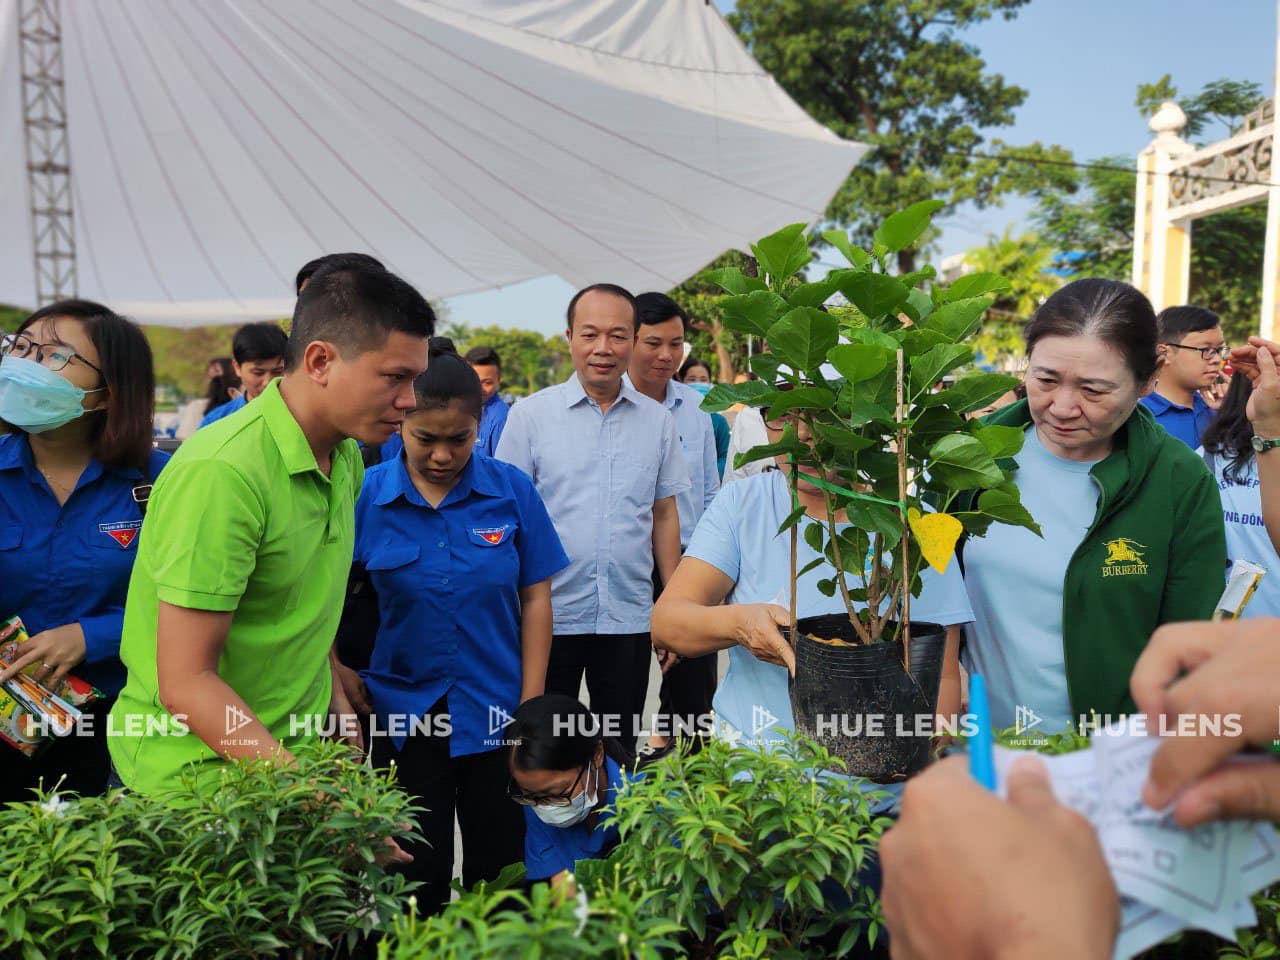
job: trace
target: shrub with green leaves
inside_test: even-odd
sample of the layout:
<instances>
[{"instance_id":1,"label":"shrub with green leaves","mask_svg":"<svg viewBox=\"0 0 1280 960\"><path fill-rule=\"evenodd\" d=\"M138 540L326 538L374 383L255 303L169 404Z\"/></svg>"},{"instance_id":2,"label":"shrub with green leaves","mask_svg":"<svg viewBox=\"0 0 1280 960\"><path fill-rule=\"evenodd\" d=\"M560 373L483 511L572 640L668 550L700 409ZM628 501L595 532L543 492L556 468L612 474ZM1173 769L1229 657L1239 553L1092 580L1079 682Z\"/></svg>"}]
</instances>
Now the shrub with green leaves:
<instances>
[{"instance_id":1,"label":"shrub with green leaves","mask_svg":"<svg viewBox=\"0 0 1280 960\"><path fill-rule=\"evenodd\" d=\"M768 339L770 352L753 357L750 364L761 380L713 387L701 407L714 412L739 402L761 409L768 420L791 417L778 442L757 446L738 457L737 464L783 455L819 468L826 502L826 523L805 522L804 538L820 556L810 566L826 565L832 572L817 585L829 597L839 592L861 642L884 640L889 621L895 622L894 639L901 635L906 590L918 596L925 551L935 558L948 556L962 531L980 537L994 521L1039 529L1022 504L1006 462L1020 450L1024 434L1018 428L984 424L966 418L1018 384L1017 377L977 372L941 390L934 388L949 374L973 362L971 341L996 293L1007 289L1006 281L992 274L970 274L947 286L935 283L931 266L906 275L890 275L892 255L911 246L927 229L941 201L924 201L889 217L876 233L872 249L863 251L839 230L822 234L850 263L808 283L799 278L812 259L803 223L789 226L753 245L761 276L751 278L735 267L715 271L712 278L730 295L721 302L726 328ZM850 307L828 312L818 309L839 292ZM810 446L798 440L795 423L803 421L814 441ZM779 532L801 523L804 511L796 508ZM844 510L850 525L838 531L834 516ZM903 492L904 477L915 485Z\"/></svg>"},{"instance_id":2,"label":"shrub with green leaves","mask_svg":"<svg viewBox=\"0 0 1280 960\"><path fill-rule=\"evenodd\" d=\"M855 782L840 775L844 763L813 742L793 735L772 752L712 740L694 755L672 755L646 768L644 778L630 782L615 800L615 818L623 840L610 860L624 880L654 894L645 905L692 932L694 953L717 949L722 958L844 956L864 935L873 946L880 927L879 903L872 890L856 884L858 873L874 859L880 836L891 820L872 814L873 805L884 793L864 793ZM831 897L834 887L848 894Z\"/></svg>"},{"instance_id":3,"label":"shrub with green leaves","mask_svg":"<svg viewBox=\"0 0 1280 960\"><path fill-rule=\"evenodd\" d=\"M415 809L390 776L353 763L342 745L321 743L299 753L297 766L285 770L266 762L227 764L219 789L205 796L186 790L155 799L117 791L102 797L79 798L49 792L31 801L0 808L0 832L7 840L0 852L0 956L37 960L62 957L238 958L335 956L352 950L363 935L384 927L401 906L405 880L387 873L375 860Z\"/></svg>"},{"instance_id":4,"label":"shrub with green leaves","mask_svg":"<svg viewBox=\"0 0 1280 960\"><path fill-rule=\"evenodd\" d=\"M513 957L570 960L574 958L609 958L647 960L676 955L681 927L665 917L653 906L658 894L637 880L624 881L619 869L594 860L576 873L576 895L559 893L546 883L536 884L526 893L512 888L523 876L523 867L510 868L493 884L479 884L448 905L441 914L423 919L412 912L397 919L389 935L379 945L378 960L487 960L505 960Z\"/></svg>"}]
</instances>

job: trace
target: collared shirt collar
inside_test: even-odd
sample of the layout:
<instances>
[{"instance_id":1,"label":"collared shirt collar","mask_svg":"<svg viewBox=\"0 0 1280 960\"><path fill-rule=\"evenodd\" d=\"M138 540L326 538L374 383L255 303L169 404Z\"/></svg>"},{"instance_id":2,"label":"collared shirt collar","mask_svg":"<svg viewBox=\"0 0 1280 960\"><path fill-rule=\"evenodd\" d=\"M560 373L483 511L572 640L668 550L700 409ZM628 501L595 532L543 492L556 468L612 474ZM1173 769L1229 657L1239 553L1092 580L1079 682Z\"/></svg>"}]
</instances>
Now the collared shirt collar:
<instances>
[{"instance_id":1,"label":"collared shirt collar","mask_svg":"<svg viewBox=\"0 0 1280 960\"><path fill-rule=\"evenodd\" d=\"M1146 399L1148 405L1154 414L1161 414L1171 409L1179 411L1191 411L1195 413L1200 413L1211 409L1198 391L1194 393L1192 399L1192 405L1188 407L1177 404L1160 394L1153 391Z\"/></svg>"},{"instance_id":2,"label":"collared shirt collar","mask_svg":"<svg viewBox=\"0 0 1280 960\"><path fill-rule=\"evenodd\" d=\"M319 470L315 455L301 427L288 407L280 392L281 380L276 379L254 401L269 430L290 475ZM340 458L340 445L334 449L333 459Z\"/></svg>"},{"instance_id":3,"label":"collared shirt collar","mask_svg":"<svg viewBox=\"0 0 1280 960\"><path fill-rule=\"evenodd\" d=\"M10 434L0 440L0 470L23 469L34 477L38 472L28 438L22 434ZM144 474L134 466L126 465L108 469L96 460L91 458L76 487L88 485L104 473L110 473L129 479L143 479Z\"/></svg>"},{"instance_id":4,"label":"collared shirt collar","mask_svg":"<svg viewBox=\"0 0 1280 960\"><path fill-rule=\"evenodd\" d=\"M662 403L668 410L673 410L683 402L684 398L677 381L673 378L667 382L665 395ZM633 397L642 395L627 372L624 376L622 382L624 387L631 389Z\"/></svg>"},{"instance_id":5,"label":"collared shirt collar","mask_svg":"<svg viewBox=\"0 0 1280 960\"><path fill-rule=\"evenodd\" d=\"M496 475L497 471L491 460L474 452L457 482L441 502L441 507L461 499L473 492L483 496L502 497L502 490ZM429 507L409 475L405 457L403 453L394 460L395 466L384 474L381 486L374 500L377 505L385 506L402 497L415 506Z\"/></svg>"},{"instance_id":6,"label":"collared shirt collar","mask_svg":"<svg viewBox=\"0 0 1280 960\"><path fill-rule=\"evenodd\" d=\"M565 407L570 408L586 400L590 399L583 386L576 371L574 371L564 385L565 391ZM640 395L631 384L628 375L624 373L620 386L619 394L615 401L625 400L634 405Z\"/></svg>"}]
</instances>

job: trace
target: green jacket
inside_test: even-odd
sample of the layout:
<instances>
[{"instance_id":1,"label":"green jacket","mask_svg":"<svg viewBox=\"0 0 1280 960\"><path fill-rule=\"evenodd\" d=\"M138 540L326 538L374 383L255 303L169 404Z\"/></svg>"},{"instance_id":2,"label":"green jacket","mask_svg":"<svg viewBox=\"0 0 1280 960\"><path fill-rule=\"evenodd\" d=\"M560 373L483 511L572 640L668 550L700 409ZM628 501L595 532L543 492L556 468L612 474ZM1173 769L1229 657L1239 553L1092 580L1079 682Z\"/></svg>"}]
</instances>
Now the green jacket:
<instances>
[{"instance_id":1,"label":"green jacket","mask_svg":"<svg viewBox=\"0 0 1280 960\"><path fill-rule=\"evenodd\" d=\"M1114 451L1089 471L1100 492L1096 516L1069 563L1063 587L1063 643L1069 695L1074 717L1096 713L1113 717L1136 710L1128 689L1131 671L1154 630L1162 623L1210 619L1225 584L1226 544L1218 487L1201 458L1157 424L1147 409L1140 404L1116 434ZM1026 428L1032 422L1025 399L985 417L987 423Z\"/></svg>"}]
</instances>

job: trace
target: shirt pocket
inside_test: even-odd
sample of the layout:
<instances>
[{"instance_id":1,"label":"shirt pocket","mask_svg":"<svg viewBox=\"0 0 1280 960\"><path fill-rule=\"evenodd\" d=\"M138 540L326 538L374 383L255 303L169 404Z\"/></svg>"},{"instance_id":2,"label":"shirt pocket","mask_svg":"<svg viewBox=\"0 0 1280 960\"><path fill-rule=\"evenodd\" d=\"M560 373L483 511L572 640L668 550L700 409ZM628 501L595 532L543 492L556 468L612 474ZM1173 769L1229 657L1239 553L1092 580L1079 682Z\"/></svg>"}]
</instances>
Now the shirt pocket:
<instances>
[{"instance_id":1,"label":"shirt pocket","mask_svg":"<svg viewBox=\"0 0 1280 960\"><path fill-rule=\"evenodd\" d=\"M498 525L490 526L468 527L468 536L473 545L488 549L495 549L505 546L509 547L513 545L516 531L516 523L504 523Z\"/></svg>"},{"instance_id":2,"label":"shirt pocket","mask_svg":"<svg viewBox=\"0 0 1280 960\"><path fill-rule=\"evenodd\" d=\"M658 449L648 451L622 450L616 455L613 466L613 489L616 499L634 508L627 516L637 516L642 518L650 513L655 500L660 462Z\"/></svg>"},{"instance_id":3,"label":"shirt pocket","mask_svg":"<svg viewBox=\"0 0 1280 960\"><path fill-rule=\"evenodd\" d=\"M7 523L0 527L0 551L8 551L20 549L23 539L23 528L15 523Z\"/></svg>"},{"instance_id":4,"label":"shirt pocket","mask_svg":"<svg viewBox=\"0 0 1280 960\"><path fill-rule=\"evenodd\" d=\"M371 550L369 557L364 565L369 572L389 573L400 570L418 560L421 553L421 546L415 542L404 541L379 546Z\"/></svg>"}]
</instances>

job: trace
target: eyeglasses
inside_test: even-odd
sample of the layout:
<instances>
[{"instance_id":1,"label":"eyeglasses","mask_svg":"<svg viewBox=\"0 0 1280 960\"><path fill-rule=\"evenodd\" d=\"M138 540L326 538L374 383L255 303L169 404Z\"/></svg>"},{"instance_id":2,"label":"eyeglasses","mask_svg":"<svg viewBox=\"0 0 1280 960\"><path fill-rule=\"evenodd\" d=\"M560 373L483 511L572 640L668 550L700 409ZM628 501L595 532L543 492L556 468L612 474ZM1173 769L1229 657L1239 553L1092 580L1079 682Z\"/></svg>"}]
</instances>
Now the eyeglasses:
<instances>
[{"instance_id":1,"label":"eyeglasses","mask_svg":"<svg viewBox=\"0 0 1280 960\"><path fill-rule=\"evenodd\" d=\"M1179 349L1193 350L1198 352L1203 360L1207 362L1216 356L1220 359L1225 359L1231 348L1226 345L1215 347L1197 347L1181 344L1167 343L1166 346L1173 347Z\"/></svg>"},{"instance_id":2,"label":"eyeglasses","mask_svg":"<svg viewBox=\"0 0 1280 960\"><path fill-rule=\"evenodd\" d=\"M514 779L510 780L508 786L508 797L516 803L525 806L547 806L552 807L567 806L571 803L576 790L583 777L591 766L589 761L579 772L573 783L567 792L559 794L530 794L519 788Z\"/></svg>"},{"instance_id":3,"label":"eyeglasses","mask_svg":"<svg viewBox=\"0 0 1280 960\"><path fill-rule=\"evenodd\" d=\"M17 359L31 359L54 372L61 372L71 361L76 360L102 375L101 369L70 348L60 344L39 344L25 334L7 334L0 338L0 358L12 356Z\"/></svg>"}]
</instances>

